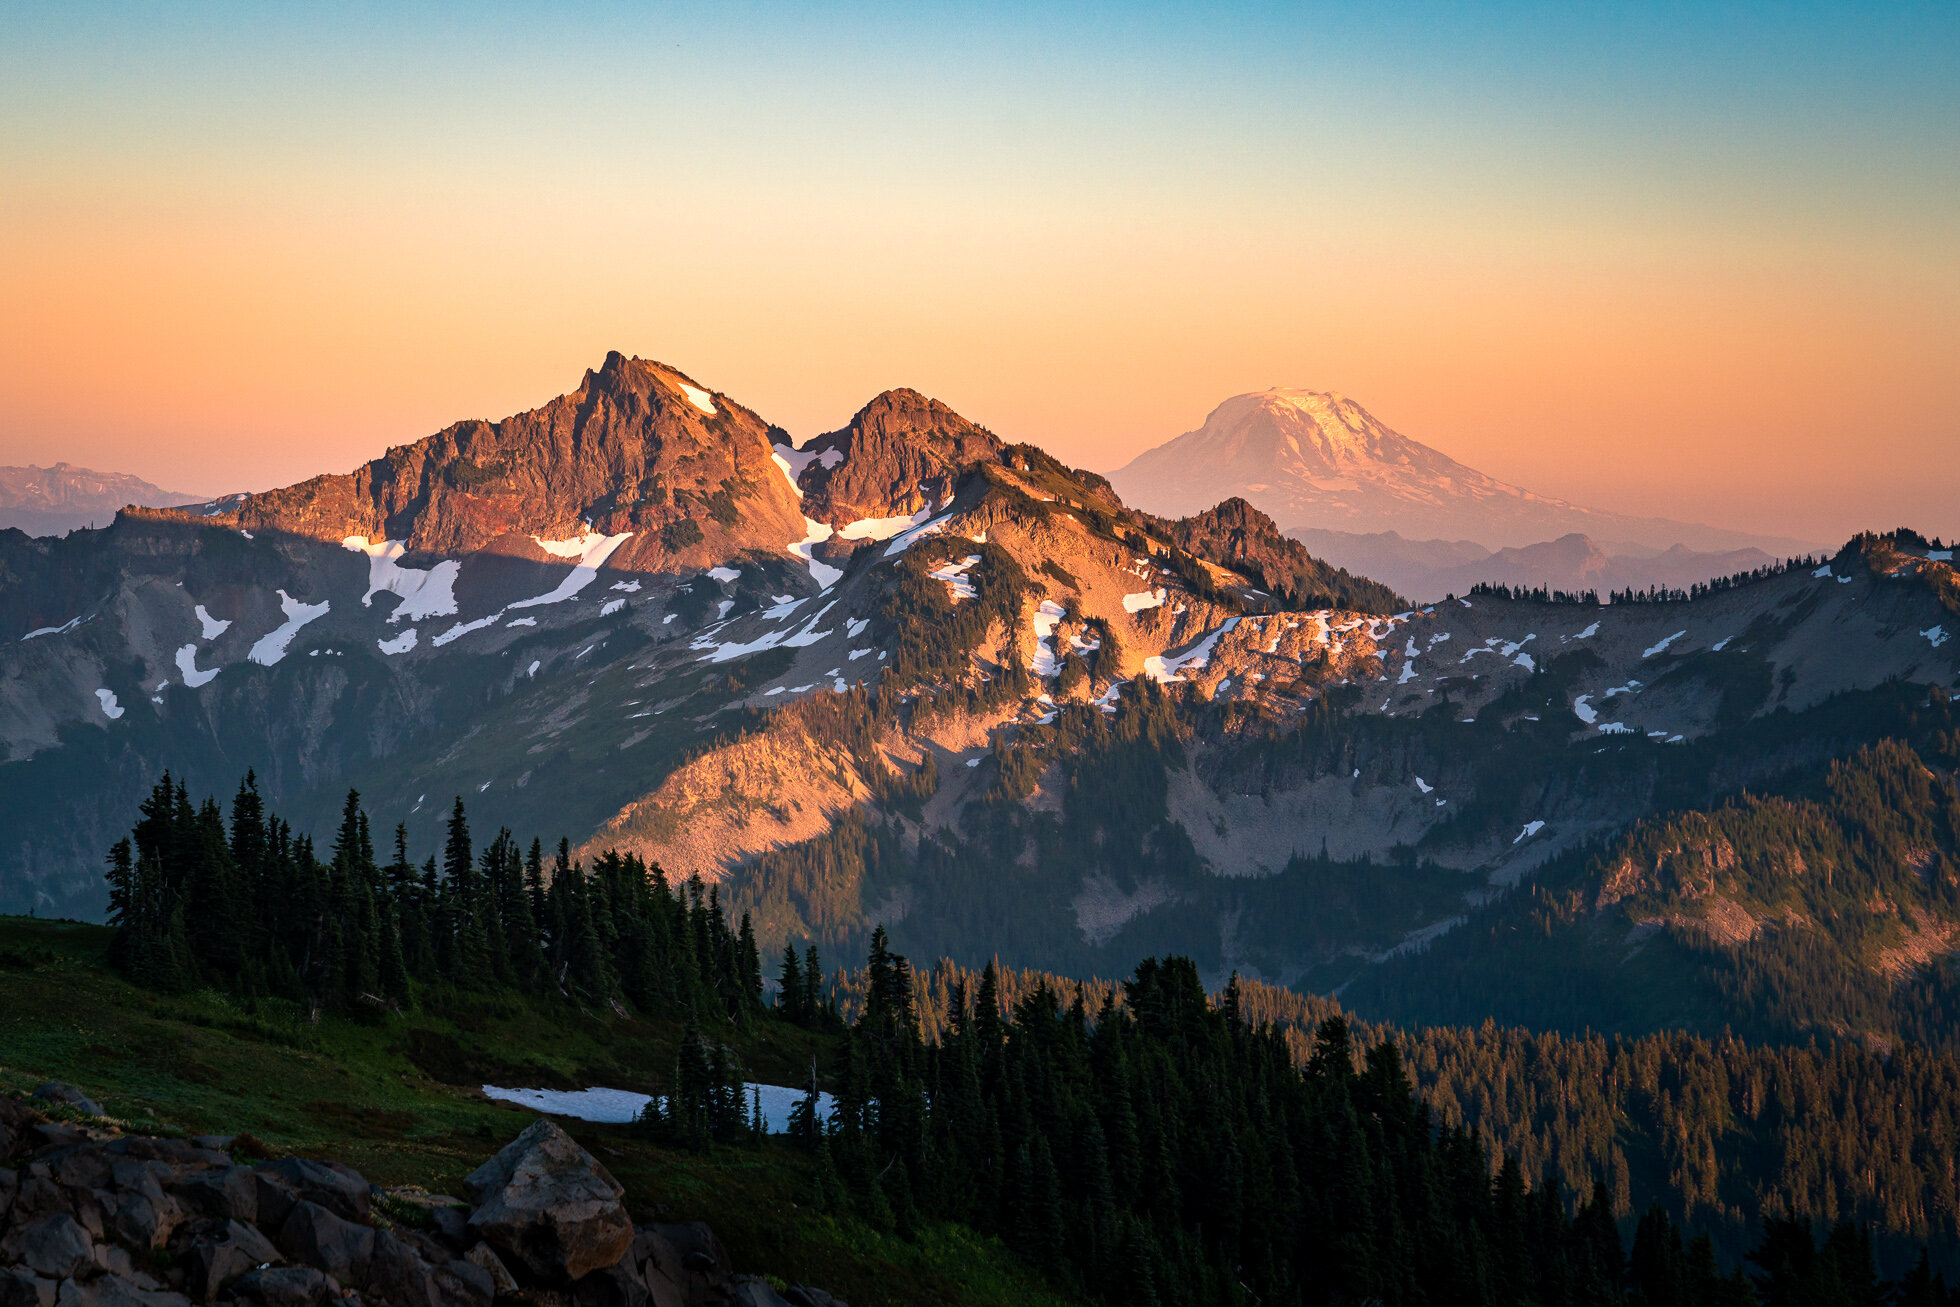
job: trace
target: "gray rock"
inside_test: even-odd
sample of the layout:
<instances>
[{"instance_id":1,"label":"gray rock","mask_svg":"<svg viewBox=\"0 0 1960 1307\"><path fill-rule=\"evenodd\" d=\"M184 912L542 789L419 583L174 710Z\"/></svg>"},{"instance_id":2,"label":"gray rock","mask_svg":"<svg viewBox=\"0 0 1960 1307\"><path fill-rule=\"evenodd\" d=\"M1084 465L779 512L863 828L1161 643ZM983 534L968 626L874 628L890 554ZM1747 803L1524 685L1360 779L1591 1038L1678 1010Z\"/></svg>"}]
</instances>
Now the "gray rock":
<instances>
[{"instance_id":1,"label":"gray rock","mask_svg":"<svg viewBox=\"0 0 1960 1307\"><path fill-rule=\"evenodd\" d=\"M257 1222L263 1229L277 1231L299 1200L299 1193L281 1178L262 1169L254 1171L255 1197L257 1212Z\"/></svg>"},{"instance_id":2,"label":"gray rock","mask_svg":"<svg viewBox=\"0 0 1960 1307\"><path fill-rule=\"evenodd\" d=\"M733 1278L729 1291L732 1302L740 1307L791 1307L790 1303L773 1289L762 1276L741 1275Z\"/></svg>"},{"instance_id":3,"label":"gray rock","mask_svg":"<svg viewBox=\"0 0 1960 1307\"><path fill-rule=\"evenodd\" d=\"M42 1083L34 1092L34 1097L47 1101L66 1105L93 1116L101 1116L105 1113L101 1105L74 1086L58 1081Z\"/></svg>"},{"instance_id":4,"label":"gray rock","mask_svg":"<svg viewBox=\"0 0 1960 1307\"><path fill-rule=\"evenodd\" d=\"M293 1209L279 1229L277 1245L292 1261L328 1272L345 1284L355 1284L365 1278L368 1265L373 1257L376 1231L349 1221L315 1202L303 1199Z\"/></svg>"},{"instance_id":5,"label":"gray rock","mask_svg":"<svg viewBox=\"0 0 1960 1307\"><path fill-rule=\"evenodd\" d=\"M23 1264L38 1274L53 1279L64 1279L75 1275L94 1264L93 1243L86 1229L72 1216L63 1211L12 1229L0 1243L0 1260Z\"/></svg>"},{"instance_id":6,"label":"gray rock","mask_svg":"<svg viewBox=\"0 0 1960 1307\"><path fill-rule=\"evenodd\" d=\"M803 1285L793 1285L782 1294L783 1298L793 1307L849 1307L848 1303L823 1290Z\"/></svg>"},{"instance_id":7,"label":"gray rock","mask_svg":"<svg viewBox=\"0 0 1960 1307\"><path fill-rule=\"evenodd\" d=\"M490 1274L481 1267L462 1259L458 1259L436 1268L432 1282L432 1307L489 1307L495 1295L495 1284Z\"/></svg>"},{"instance_id":8,"label":"gray rock","mask_svg":"<svg viewBox=\"0 0 1960 1307\"><path fill-rule=\"evenodd\" d=\"M468 1223L468 1214L466 1210L453 1207L438 1207L431 1210L431 1217L437 1236L456 1253L461 1253L477 1241L471 1233Z\"/></svg>"},{"instance_id":9,"label":"gray rock","mask_svg":"<svg viewBox=\"0 0 1960 1307\"><path fill-rule=\"evenodd\" d=\"M69 1279L61 1285L57 1299L57 1307L192 1307L189 1299L177 1292L148 1288L118 1274L106 1274L86 1282Z\"/></svg>"},{"instance_id":10,"label":"gray rock","mask_svg":"<svg viewBox=\"0 0 1960 1307\"><path fill-rule=\"evenodd\" d=\"M175 1199L165 1194L159 1182L153 1163L125 1159L114 1162L110 1172L113 1192L97 1195L103 1211L106 1233L126 1246L138 1249L155 1249L163 1246L186 1217Z\"/></svg>"},{"instance_id":11,"label":"gray rock","mask_svg":"<svg viewBox=\"0 0 1960 1307\"><path fill-rule=\"evenodd\" d=\"M490 1276L494 1291L498 1295L514 1294L518 1288L517 1282L496 1252L487 1243L479 1242L464 1255L464 1260L482 1269Z\"/></svg>"},{"instance_id":12,"label":"gray rock","mask_svg":"<svg viewBox=\"0 0 1960 1307\"><path fill-rule=\"evenodd\" d=\"M42 1118L29 1106L0 1094L0 1163L10 1159L26 1144L29 1129Z\"/></svg>"},{"instance_id":13,"label":"gray rock","mask_svg":"<svg viewBox=\"0 0 1960 1307\"><path fill-rule=\"evenodd\" d=\"M340 1163L290 1158L261 1164L259 1173L275 1176L291 1188L298 1196L326 1207L347 1220L366 1222L371 1214L371 1188L366 1180L356 1172Z\"/></svg>"},{"instance_id":14,"label":"gray rock","mask_svg":"<svg viewBox=\"0 0 1960 1307\"><path fill-rule=\"evenodd\" d=\"M633 1243L633 1227L620 1200L624 1190L603 1166L554 1123L540 1119L464 1181L477 1205L468 1224L513 1265L547 1282L566 1283L619 1263Z\"/></svg>"},{"instance_id":15,"label":"gray rock","mask_svg":"<svg viewBox=\"0 0 1960 1307\"><path fill-rule=\"evenodd\" d=\"M340 1283L332 1276L312 1267L284 1267L250 1271L230 1281L219 1301L223 1303L237 1303L245 1307L323 1307L339 1301L344 1292Z\"/></svg>"},{"instance_id":16,"label":"gray rock","mask_svg":"<svg viewBox=\"0 0 1960 1307\"><path fill-rule=\"evenodd\" d=\"M19 1187L19 1177L16 1171L0 1167L0 1226L3 1226L13 1204L14 1199Z\"/></svg>"},{"instance_id":17,"label":"gray rock","mask_svg":"<svg viewBox=\"0 0 1960 1307\"><path fill-rule=\"evenodd\" d=\"M227 1281L267 1264L284 1261L278 1251L256 1227L229 1220L218 1230L192 1244L182 1261L186 1271L185 1290L200 1302L214 1301Z\"/></svg>"},{"instance_id":18,"label":"gray rock","mask_svg":"<svg viewBox=\"0 0 1960 1307\"><path fill-rule=\"evenodd\" d=\"M194 1168L179 1167L163 1179L163 1188L188 1212L202 1217L250 1222L258 1220L258 1186L253 1169L242 1166L202 1166Z\"/></svg>"},{"instance_id":19,"label":"gray rock","mask_svg":"<svg viewBox=\"0 0 1960 1307\"><path fill-rule=\"evenodd\" d=\"M39 1277L26 1267L9 1267L0 1270L0 1307L53 1307L57 1295L58 1285L56 1281Z\"/></svg>"}]
</instances>

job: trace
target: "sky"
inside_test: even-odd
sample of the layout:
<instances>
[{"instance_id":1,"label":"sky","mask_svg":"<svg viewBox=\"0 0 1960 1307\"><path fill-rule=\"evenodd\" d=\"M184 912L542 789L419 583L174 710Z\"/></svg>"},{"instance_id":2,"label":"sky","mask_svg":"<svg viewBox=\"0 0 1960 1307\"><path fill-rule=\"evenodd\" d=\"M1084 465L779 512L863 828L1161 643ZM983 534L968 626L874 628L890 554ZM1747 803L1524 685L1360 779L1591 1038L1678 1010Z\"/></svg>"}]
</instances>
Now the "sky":
<instances>
[{"instance_id":1,"label":"sky","mask_svg":"<svg viewBox=\"0 0 1960 1307\"><path fill-rule=\"evenodd\" d=\"M668 362L803 437L837 427L880 389L914 386L997 431L1101 471L1193 427L1226 396L1276 385L1339 390L1396 429L1496 477L1591 506L1822 541L1899 524L1960 536L1960 6L1775 4L1273 6L339 5L0 3L0 463L69 461L200 494L271 487L358 463L465 417L500 418L569 390L612 349Z\"/></svg>"}]
</instances>

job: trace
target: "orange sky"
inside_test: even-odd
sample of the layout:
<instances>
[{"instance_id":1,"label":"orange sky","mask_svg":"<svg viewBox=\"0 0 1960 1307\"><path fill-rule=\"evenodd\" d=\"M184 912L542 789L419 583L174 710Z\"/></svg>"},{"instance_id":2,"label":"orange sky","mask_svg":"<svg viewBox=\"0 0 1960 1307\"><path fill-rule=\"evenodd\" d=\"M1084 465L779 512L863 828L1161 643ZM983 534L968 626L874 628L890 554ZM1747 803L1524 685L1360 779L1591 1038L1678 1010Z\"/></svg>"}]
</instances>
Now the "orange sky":
<instances>
[{"instance_id":1,"label":"orange sky","mask_svg":"<svg viewBox=\"0 0 1960 1307\"><path fill-rule=\"evenodd\" d=\"M1765 72L1738 101L1682 102L1679 84L1636 93L1652 69L1614 64L1571 84L1491 79L1535 54L1495 36L1466 56L1365 31L1283 30L1296 58L1267 53L1253 29L1185 47L1108 14L1061 31L1026 18L977 32L878 28L887 59L861 79L858 47L801 49L791 22L715 29L673 48L653 29L599 49L569 20L538 33L506 15L503 27L466 34L423 26L302 43L278 24L123 34L121 46L57 24L1 54L0 281L0 463L72 461L199 493L269 486L352 465L462 417L499 417L567 390L611 348L669 361L803 436L838 425L877 389L910 384L993 428L1099 470L1192 427L1224 396L1277 384L1343 390L1395 428L1499 477L1586 504L1821 540L1901 522L1960 535L1960 226L1952 91L1934 84L1953 64L1883 46L1867 60L1918 97L1833 115ZM1809 78L1815 98L1861 91Z\"/></svg>"}]
</instances>

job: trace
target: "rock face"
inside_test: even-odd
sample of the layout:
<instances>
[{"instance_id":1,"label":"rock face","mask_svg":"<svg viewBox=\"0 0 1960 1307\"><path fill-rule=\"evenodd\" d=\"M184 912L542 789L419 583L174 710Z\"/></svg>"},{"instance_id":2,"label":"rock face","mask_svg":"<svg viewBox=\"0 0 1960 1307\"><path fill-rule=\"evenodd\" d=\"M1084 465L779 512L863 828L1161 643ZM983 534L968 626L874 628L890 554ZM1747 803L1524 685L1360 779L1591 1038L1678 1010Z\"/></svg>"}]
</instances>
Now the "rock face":
<instances>
[{"instance_id":1,"label":"rock face","mask_svg":"<svg viewBox=\"0 0 1960 1307\"><path fill-rule=\"evenodd\" d=\"M477 1205L469 1225L495 1249L539 1278L569 1281L619 1261L631 1246L634 1231L620 1199L624 1190L604 1167L554 1123L540 1119L465 1181Z\"/></svg>"},{"instance_id":2,"label":"rock face","mask_svg":"<svg viewBox=\"0 0 1960 1307\"><path fill-rule=\"evenodd\" d=\"M49 1123L29 1106L0 1095L0 1307L314 1307L361 1302L399 1307L490 1307L497 1299L522 1298L546 1307L698 1307L726 1304L845 1306L820 1290L798 1288L781 1297L757 1276L736 1276L714 1233L700 1223L632 1226L620 1204L621 1186L557 1126L541 1120L469 1178L480 1204L465 1219L453 1200L401 1197L387 1223L376 1220L373 1186L341 1164L291 1158L245 1166L209 1140L186 1141Z\"/></svg>"},{"instance_id":3,"label":"rock face","mask_svg":"<svg viewBox=\"0 0 1960 1307\"><path fill-rule=\"evenodd\" d=\"M404 542L410 554L457 555L495 547L522 557L542 558L530 537L562 541L587 533L632 535L609 560L612 568L670 569L733 557L752 547L776 551L805 533L794 494L772 461L772 440L786 438L753 412L699 386L675 368L613 353L574 390L538 408L497 421L468 420L386 454L350 474L320 476L294 486L184 510L185 514L256 532L273 532L336 543L349 536Z\"/></svg>"},{"instance_id":4,"label":"rock face","mask_svg":"<svg viewBox=\"0 0 1960 1307\"><path fill-rule=\"evenodd\" d=\"M938 503L951 492L952 475L978 461L997 457L1003 445L992 433L960 416L946 405L908 388L883 392L862 408L845 428L811 439L797 455L804 464L798 477L806 514L841 530L852 522L906 516Z\"/></svg>"}]
</instances>

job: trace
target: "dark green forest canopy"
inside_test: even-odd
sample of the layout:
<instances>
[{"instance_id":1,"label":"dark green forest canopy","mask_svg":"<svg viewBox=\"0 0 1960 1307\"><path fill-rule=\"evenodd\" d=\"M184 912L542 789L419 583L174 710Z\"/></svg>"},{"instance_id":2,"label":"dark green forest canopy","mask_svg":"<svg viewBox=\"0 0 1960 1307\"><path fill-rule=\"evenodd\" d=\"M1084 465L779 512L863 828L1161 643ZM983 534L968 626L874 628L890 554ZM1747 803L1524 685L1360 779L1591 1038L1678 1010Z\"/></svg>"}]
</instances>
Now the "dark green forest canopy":
<instances>
[{"instance_id":1,"label":"dark green forest canopy","mask_svg":"<svg viewBox=\"0 0 1960 1307\"><path fill-rule=\"evenodd\" d=\"M261 807L248 777L227 822L213 801L195 807L180 785L161 782L110 859L120 966L157 988L205 985L300 999L355 1019L384 1021L434 987L524 990L545 1000L673 1015L687 1021L667 1108L645 1127L678 1147L736 1146L753 1132L734 1087L741 1072L727 1045L746 1024L784 1020L829 1033L836 1049L824 1076L839 1100L830 1122L802 1112L799 1137L817 1156L815 1203L909 1237L929 1221L953 1221L1001 1238L1057 1284L1110 1303L1541 1302L1861 1302L1875 1280L1872 1221L1894 1217L1840 1206L1824 1185L1801 1217L1761 1225L1750 1276L1720 1271L1714 1238L1656 1204L1639 1220L1629 1257L1619 1226L1628 1209L1610 1165L1581 1186L1528 1175L1516 1154L1494 1155L1461 1100L1439 1113L1412 1084L1402 1047L1413 1047L1420 1076L1444 1064L1435 1032L1369 1042L1337 1011L1308 1026L1295 996L1235 983L1212 997L1188 959L1147 959L1120 988L1003 981L994 968L922 984L879 929L843 1011L825 990L816 954L787 949L777 999L766 1004L752 930L730 926L713 888L669 886L659 869L608 853L588 868L501 833L478 851L458 801L442 852L415 867L399 835L391 862L380 864L355 795L327 858ZM1568 1093L1598 1073L1588 1042L1486 1058L1518 1093ZM1826 1091L1795 1064L1788 1083L1758 1085L1765 1105ZM1656 1067L1620 1078L1667 1088L1681 1051L1652 1044ZM1906 1286L1930 1303L1945 1292L1929 1275ZM1846 1102L1843 1118L1853 1129L1876 1104ZM1477 1048L1499 1043L1486 1031L1455 1034ZM1719 1222L1725 1211L1705 1201L1690 1209ZM1838 1218L1817 1240L1808 1217ZM1922 1073L1928 1097L1952 1091ZM1850 1066L1841 1087L1866 1094Z\"/></svg>"}]
</instances>

